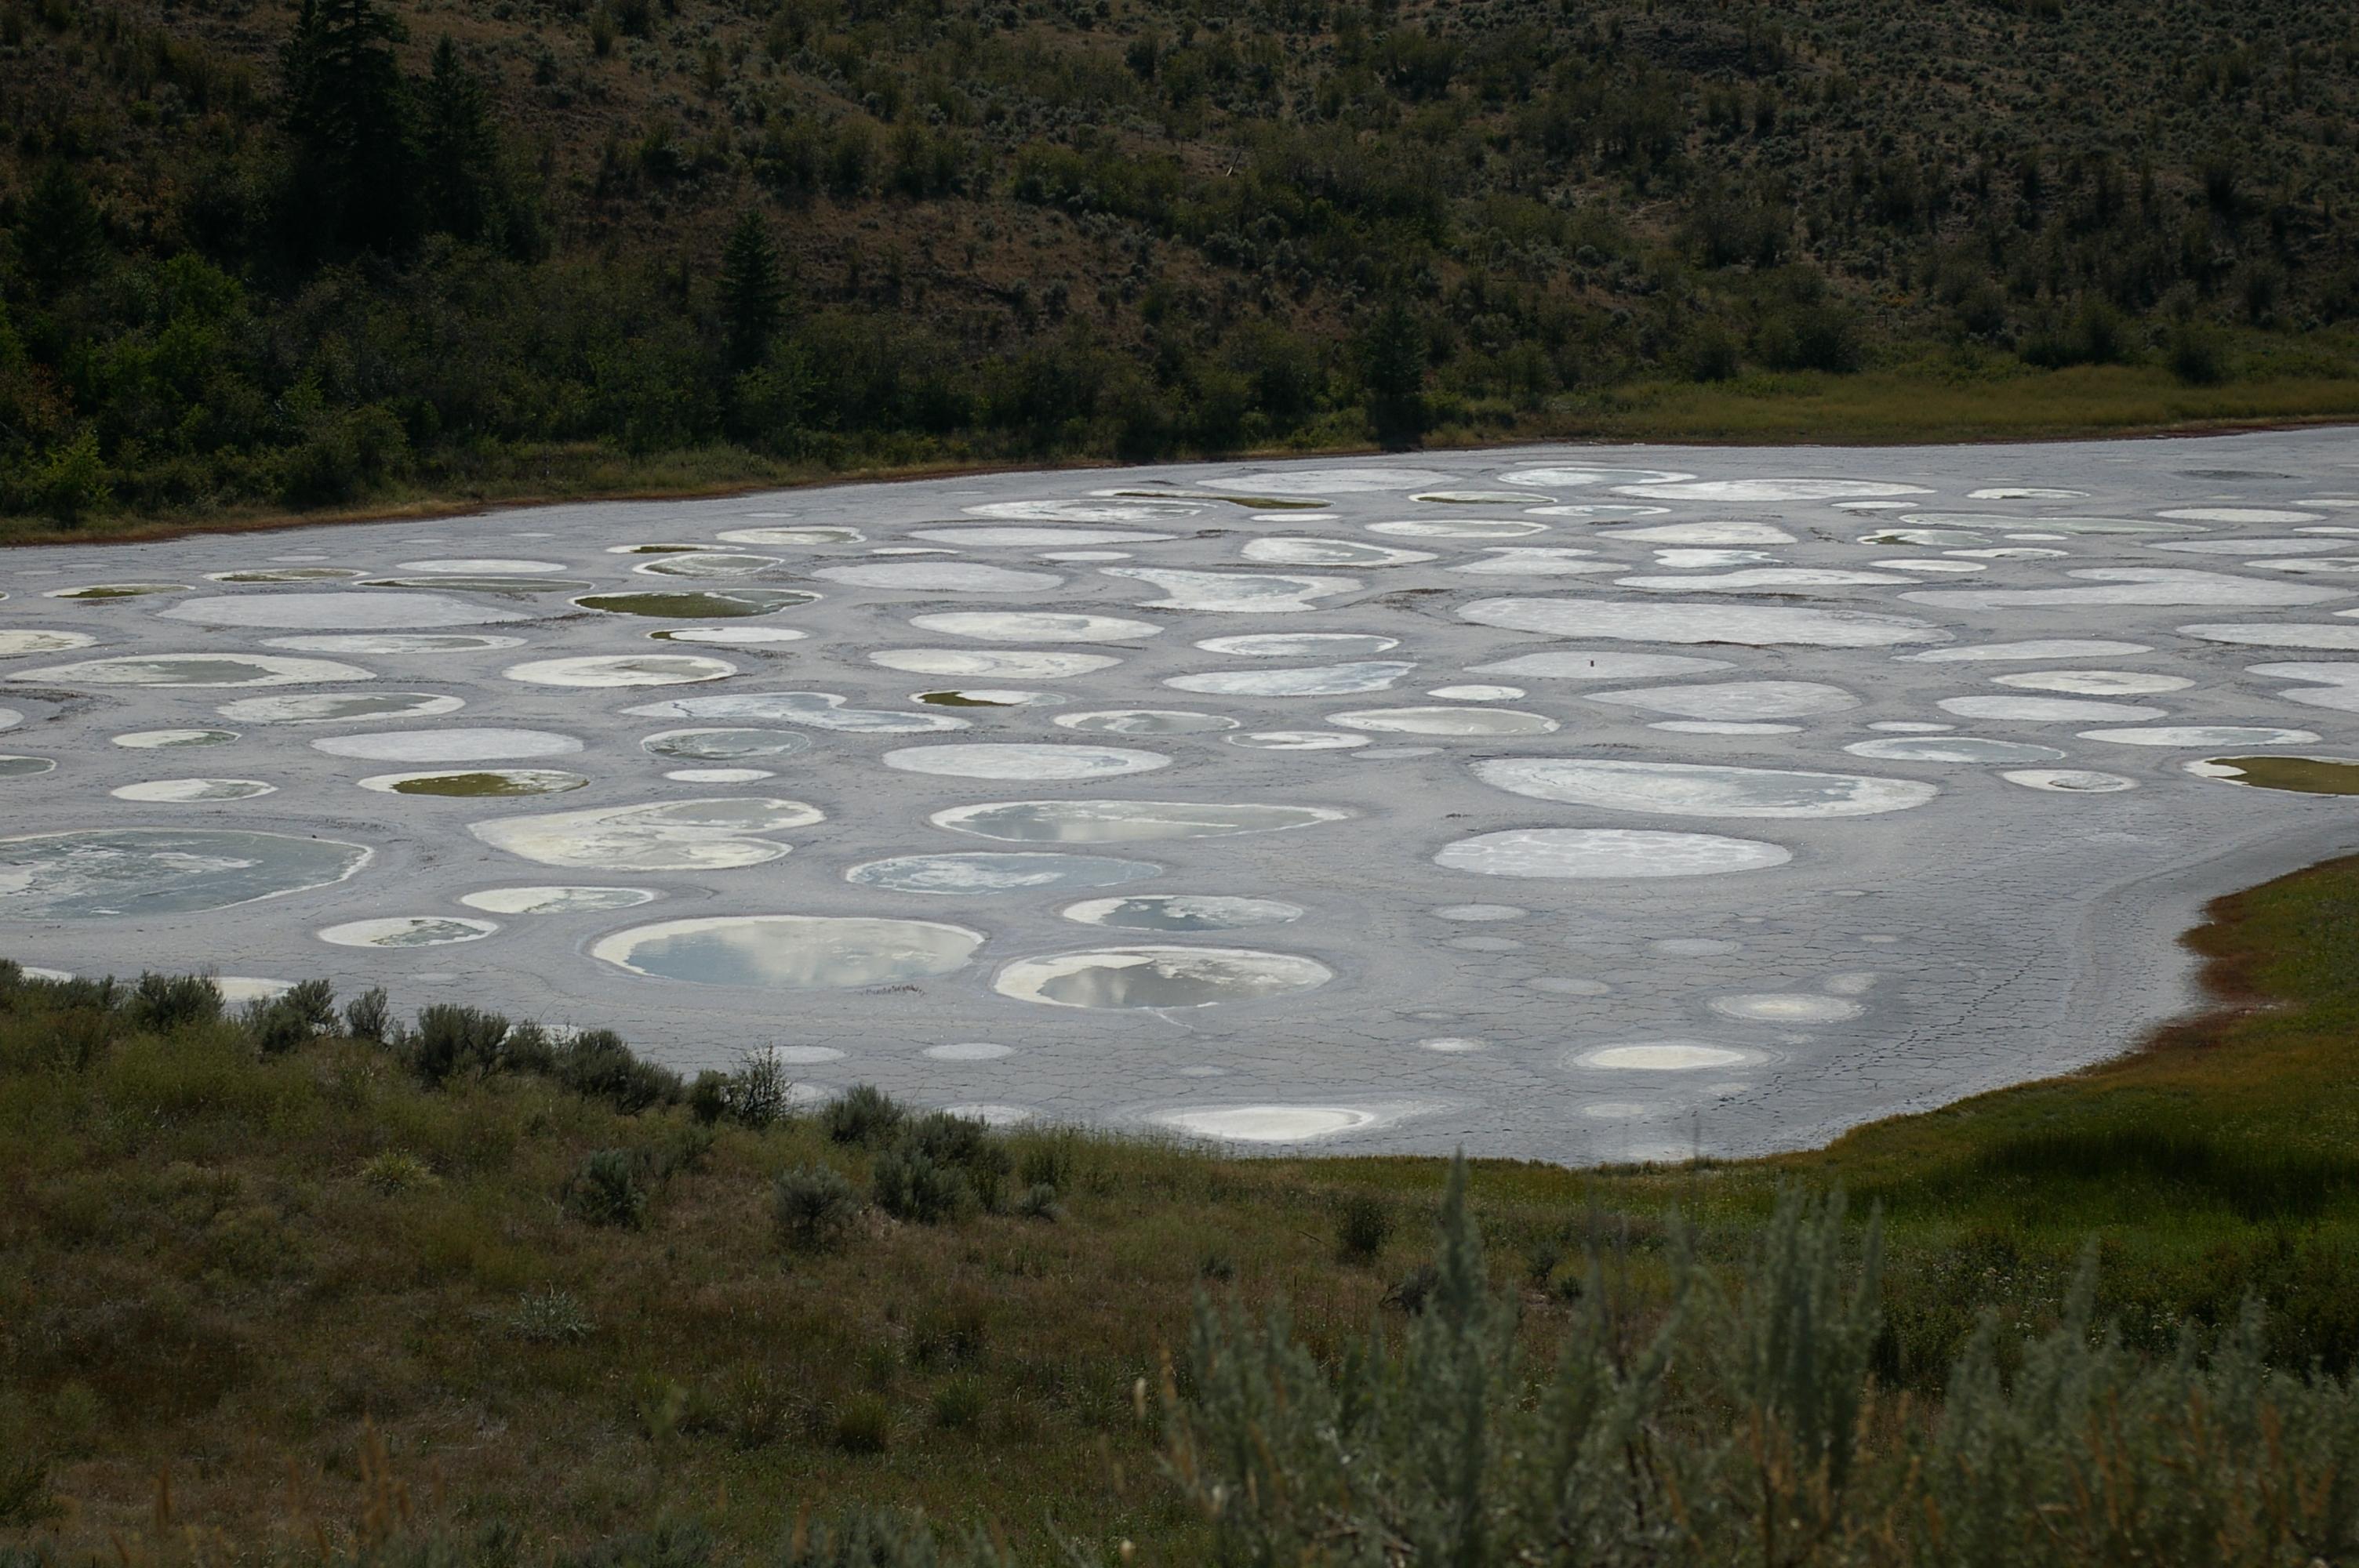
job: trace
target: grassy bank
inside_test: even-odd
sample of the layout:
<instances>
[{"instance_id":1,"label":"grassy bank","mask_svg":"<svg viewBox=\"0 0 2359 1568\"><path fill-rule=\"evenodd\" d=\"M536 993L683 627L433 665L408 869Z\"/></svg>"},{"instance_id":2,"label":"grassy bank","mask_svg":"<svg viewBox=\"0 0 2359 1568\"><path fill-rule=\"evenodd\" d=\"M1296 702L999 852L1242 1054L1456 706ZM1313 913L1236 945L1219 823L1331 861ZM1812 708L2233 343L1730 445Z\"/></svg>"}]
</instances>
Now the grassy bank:
<instances>
[{"instance_id":1,"label":"grassy bank","mask_svg":"<svg viewBox=\"0 0 2359 1568\"><path fill-rule=\"evenodd\" d=\"M1642 381L1590 393L1560 395L1539 411L1488 404L1463 409L1427 437L1428 449L1447 449L1545 441L1687 444L1892 445L2178 435L2359 422L2359 356L2344 363L2324 349L2280 350L2257 344L2247 376L2225 385L2190 385L2158 365L2082 366L2041 372L2006 356L1937 355L1917 364L1851 374L1761 373L1723 382ZM441 459L355 503L299 511L262 505L101 511L65 524L36 515L0 516L0 545L147 541L201 532L239 532L342 522L447 516L491 507L607 500L688 499L758 490L1029 469L1106 467L1114 457L1012 453L983 442L912 438L828 463L783 460L731 444L636 455L594 441L484 449ZM1240 460L1375 451L1355 421L1338 420L1304 432L1288 444L1231 454Z\"/></svg>"},{"instance_id":2,"label":"grassy bank","mask_svg":"<svg viewBox=\"0 0 2359 1568\"><path fill-rule=\"evenodd\" d=\"M1295 1337L1331 1365L1419 1299L1446 1171L1434 1160L1254 1161L1059 1131L895 1130L877 1116L781 1114L760 1074L682 1087L609 1052L441 1020L389 1045L312 1009L228 1020L181 990L0 983L0 1529L76 1559L95 1554L305 1555L384 1538L399 1524L463 1532L503 1519L525 1561L669 1519L698 1521L731 1557L780 1540L804 1507L919 1506L943 1521L995 1523L1018 1552L1046 1552L1055 1534L1157 1563L1202 1560L1207 1527L1158 1468L1161 1434L1133 1406L1140 1379L1159 1386L1200 1292L1288 1303ZM1858 1130L1822 1151L1764 1161L1592 1173L1495 1162L1473 1167L1470 1205L1526 1347L1542 1356L1607 1313L1639 1335L1687 1249L1723 1278L1754 1255L1784 1184L1849 1189L1854 1227L1874 1204L1886 1217L1875 1379L1928 1411L1984 1314L2000 1323L2002 1352L2060 1322L2080 1258L2094 1240L2097 1306L2132 1352L2167 1356L2187 1329L2207 1338L2256 1297L2268 1309L2262 1352L2277 1366L2347 1370L2359 1357L2359 1087L2347 1066L2359 1001L2359 860L2340 860L2221 901L2193 936L2221 1005L2106 1067Z\"/></svg>"}]
</instances>

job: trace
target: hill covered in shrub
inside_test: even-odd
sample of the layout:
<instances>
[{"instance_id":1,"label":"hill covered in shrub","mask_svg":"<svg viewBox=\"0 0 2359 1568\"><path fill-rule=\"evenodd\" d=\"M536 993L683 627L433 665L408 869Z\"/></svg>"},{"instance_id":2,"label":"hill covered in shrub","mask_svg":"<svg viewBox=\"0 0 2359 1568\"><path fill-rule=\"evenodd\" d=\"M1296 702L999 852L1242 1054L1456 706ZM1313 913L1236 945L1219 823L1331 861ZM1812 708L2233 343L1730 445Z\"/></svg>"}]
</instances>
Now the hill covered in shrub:
<instances>
[{"instance_id":1,"label":"hill covered in shrub","mask_svg":"<svg viewBox=\"0 0 2359 1568\"><path fill-rule=\"evenodd\" d=\"M700 484L822 468L1197 452L1565 433L1761 434L1754 404L1833 397L1797 427L1817 435L1931 436L2359 409L2359 20L2303 0L1962 0L1953 5L1568 0L11 0L0 13L0 92L14 135L0 157L0 511L57 518L333 505L407 493ZM1842 405L1841 384L1864 373L1915 391L1880 416Z\"/></svg>"}]
</instances>

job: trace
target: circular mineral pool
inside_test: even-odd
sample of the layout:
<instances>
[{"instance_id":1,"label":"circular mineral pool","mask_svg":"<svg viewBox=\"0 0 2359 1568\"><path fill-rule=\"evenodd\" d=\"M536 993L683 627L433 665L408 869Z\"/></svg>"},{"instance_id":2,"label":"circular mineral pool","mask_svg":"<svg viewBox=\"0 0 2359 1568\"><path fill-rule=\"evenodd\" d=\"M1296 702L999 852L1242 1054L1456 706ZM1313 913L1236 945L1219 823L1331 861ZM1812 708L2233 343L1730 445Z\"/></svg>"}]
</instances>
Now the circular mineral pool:
<instances>
[{"instance_id":1,"label":"circular mineral pool","mask_svg":"<svg viewBox=\"0 0 2359 1568\"><path fill-rule=\"evenodd\" d=\"M276 786L258 780L230 778L197 777L137 782L118 786L108 792L116 799L145 803L204 804L246 799L275 793Z\"/></svg>"},{"instance_id":2,"label":"circular mineral pool","mask_svg":"<svg viewBox=\"0 0 2359 1568\"><path fill-rule=\"evenodd\" d=\"M1777 844L1711 835L1624 829L1534 828L1483 834L1449 845L1432 858L1446 869L1487 875L1546 879L1649 879L1739 872L1772 868L1790 861L1792 852Z\"/></svg>"},{"instance_id":3,"label":"circular mineral pool","mask_svg":"<svg viewBox=\"0 0 2359 1568\"><path fill-rule=\"evenodd\" d=\"M782 757L808 750L810 739L800 732L756 729L714 728L669 730L647 737L640 741L642 749L654 755L683 761L723 762Z\"/></svg>"},{"instance_id":4,"label":"circular mineral pool","mask_svg":"<svg viewBox=\"0 0 2359 1568\"><path fill-rule=\"evenodd\" d=\"M120 828L42 834L0 839L0 916L21 919L66 919L174 915L212 911L340 881L365 865L372 852L363 846L325 838L223 829Z\"/></svg>"},{"instance_id":5,"label":"circular mineral pool","mask_svg":"<svg viewBox=\"0 0 2359 1568\"><path fill-rule=\"evenodd\" d=\"M1103 1010L1181 1009L1284 996L1321 987L1334 977L1332 970L1309 957L1246 949L1142 946L1020 959L1005 967L993 982L995 991L1016 1000L1063 1007Z\"/></svg>"},{"instance_id":6,"label":"circular mineral pool","mask_svg":"<svg viewBox=\"0 0 2359 1568\"><path fill-rule=\"evenodd\" d=\"M1291 922L1306 913L1300 906L1281 901L1226 895L1190 894L1152 894L1090 900L1065 907L1063 917L1079 923L1121 929L1165 932L1187 932L1235 929Z\"/></svg>"},{"instance_id":7,"label":"circular mineral pool","mask_svg":"<svg viewBox=\"0 0 2359 1568\"><path fill-rule=\"evenodd\" d=\"M561 793L583 787L589 781L583 775L558 770L503 768L465 772L426 772L381 774L359 780L362 788L399 795L473 798L503 798Z\"/></svg>"},{"instance_id":8,"label":"circular mineral pool","mask_svg":"<svg viewBox=\"0 0 2359 1568\"><path fill-rule=\"evenodd\" d=\"M984 852L903 856L858 864L844 871L845 880L857 885L903 892L958 896L980 896L1034 892L1056 892L1117 885L1157 876L1163 869L1154 863L1104 857L1038 852Z\"/></svg>"},{"instance_id":9,"label":"circular mineral pool","mask_svg":"<svg viewBox=\"0 0 2359 1568\"><path fill-rule=\"evenodd\" d=\"M853 989L899 984L951 973L966 965L984 940L982 933L943 923L897 919L777 914L685 919L636 927L603 938L590 948L592 957L638 974L691 983L788 990Z\"/></svg>"},{"instance_id":10,"label":"circular mineral pool","mask_svg":"<svg viewBox=\"0 0 2359 1568\"><path fill-rule=\"evenodd\" d=\"M316 933L320 939L335 946L378 948L408 948L446 946L487 938L501 929L496 922L462 917L419 915L369 918L329 926Z\"/></svg>"},{"instance_id":11,"label":"circular mineral pool","mask_svg":"<svg viewBox=\"0 0 2359 1568\"><path fill-rule=\"evenodd\" d=\"M114 737L112 743L124 748L140 750L211 746L234 742L239 736L232 730L206 729L168 729L129 732Z\"/></svg>"},{"instance_id":12,"label":"circular mineral pool","mask_svg":"<svg viewBox=\"0 0 2359 1568\"><path fill-rule=\"evenodd\" d=\"M992 803L950 808L932 814L929 820L937 827L1004 841L1077 843L1130 842L1231 836L1282 830L1349 818L1352 813L1339 808L1304 806L1109 800L1059 800Z\"/></svg>"},{"instance_id":13,"label":"circular mineral pool","mask_svg":"<svg viewBox=\"0 0 2359 1568\"><path fill-rule=\"evenodd\" d=\"M611 911L645 904L661 896L653 890L625 887L542 885L490 889L462 895L458 902L468 907L493 914L540 915Z\"/></svg>"}]
</instances>

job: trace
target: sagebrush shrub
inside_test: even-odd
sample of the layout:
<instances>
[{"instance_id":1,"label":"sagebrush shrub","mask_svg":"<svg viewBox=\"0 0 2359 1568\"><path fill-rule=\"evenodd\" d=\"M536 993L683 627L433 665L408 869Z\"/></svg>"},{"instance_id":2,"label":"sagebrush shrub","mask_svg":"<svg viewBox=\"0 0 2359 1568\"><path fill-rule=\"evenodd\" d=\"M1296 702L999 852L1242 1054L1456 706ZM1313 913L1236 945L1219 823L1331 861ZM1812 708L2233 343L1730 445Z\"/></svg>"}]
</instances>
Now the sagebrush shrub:
<instances>
[{"instance_id":1,"label":"sagebrush shrub","mask_svg":"<svg viewBox=\"0 0 2359 1568\"><path fill-rule=\"evenodd\" d=\"M605 1149L586 1155L569 1181L562 1195L567 1212L589 1224L636 1229L645 1225L650 1198L640 1178L637 1160L629 1150Z\"/></svg>"},{"instance_id":2,"label":"sagebrush shrub","mask_svg":"<svg viewBox=\"0 0 2359 1568\"><path fill-rule=\"evenodd\" d=\"M909 1119L908 1108L871 1084L856 1084L828 1104L821 1115L821 1123L829 1137L837 1143L870 1148L879 1147L896 1136Z\"/></svg>"},{"instance_id":3,"label":"sagebrush shrub","mask_svg":"<svg viewBox=\"0 0 2359 1568\"><path fill-rule=\"evenodd\" d=\"M1391 1207L1382 1198L1371 1194L1357 1193L1347 1195L1338 1209L1336 1230L1339 1253L1347 1260L1361 1261L1374 1260L1381 1252L1394 1229Z\"/></svg>"},{"instance_id":4,"label":"sagebrush shrub","mask_svg":"<svg viewBox=\"0 0 2359 1568\"><path fill-rule=\"evenodd\" d=\"M168 975L144 971L125 1002L125 1020L133 1028L164 1034L189 1025L213 1022L221 1017L224 1000L213 978L202 975Z\"/></svg>"},{"instance_id":5,"label":"sagebrush shrub","mask_svg":"<svg viewBox=\"0 0 2359 1568\"><path fill-rule=\"evenodd\" d=\"M851 1182L832 1166L808 1163L779 1174L773 1183L772 1202L775 1230L782 1243L796 1250L818 1250L837 1245L847 1236L859 1210L858 1199Z\"/></svg>"},{"instance_id":6,"label":"sagebrush shrub","mask_svg":"<svg viewBox=\"0 0 2359 1568\"><path fill-rule=\"evenodd\" d=\"M934 1224L954 1219L977 1202L972 1187L958 1167L943 1164L915 1144L902 1142L878 1155L872 1168L872 1196L877 1206L893 1217L916 1223Z\"/></svg>"}]
</instances>

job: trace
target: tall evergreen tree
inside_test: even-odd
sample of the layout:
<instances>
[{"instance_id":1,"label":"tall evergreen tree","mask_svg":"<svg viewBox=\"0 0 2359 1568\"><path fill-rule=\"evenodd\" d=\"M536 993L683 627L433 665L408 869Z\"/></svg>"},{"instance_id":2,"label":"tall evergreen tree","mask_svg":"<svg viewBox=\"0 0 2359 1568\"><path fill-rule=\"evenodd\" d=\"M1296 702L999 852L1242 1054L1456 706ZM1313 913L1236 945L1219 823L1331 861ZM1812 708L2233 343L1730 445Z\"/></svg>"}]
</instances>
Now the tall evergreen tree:
<instances>
[{"instance_id":1,"label":"tall evergreen tree","mask_svg":"<svg viewBox=\"0 0 2359 1568\"><path fill-rule=\"evenodd\" d=\"M785 295L784 274L766 222L758 210L747 209L734 227L723 248L720 295L729 368L733 374L757 366L765 358L780 323Z\"/></svg>"},{"instance_id":2,"label":"tall evergreen tree","mask_svg":"<svg viewBox=\"0 0 2359 1568\"><path fill-rule=\"evenodd\" d=\"M1428 427L1428 412L1423 394L1427 365L1427 342L1423 329L1405 303L1397 298L1386 304L1362 335L1358 347L1363 383L1366 389L1370 419L1380 445L1397 449L1416 445Z\"/></svg>"},{"instance_id":3,"label":"tall evergreen tree","mask_svg":"<svg viewBox=\"0 0 2359 1568\"><path fill-rule=\"evenodd\" d=\"M43 294L53 294L86 278L105 254L105 236L100 214L84 184L62 158L51 160L27 195L15 237L29 278Z\"/></svg>"},{"instance_id":4,"label":"tall evergreen tree","mask_svg":"<svg viewBox=\"0 0 2359 1568\"><path fill-rule=\"evenodd\" d=\"M429 75L418 92L417 132L424 223L429 232L447 232L461 240L498 242L504 238L506 215L498 137L491 121L482 83L462 63L451 39L445 34L435 49Z\"/></svg>"},{"instance_id":5,"label":"tall evergreen tree","mask_svg":"<svg viewBox=\"0 0 2359 1568\"><path fill-rule=\"evenodd\" d=\"M294 226L308 232L311 249L398 251L416 236L415 153L411 141L407 87L390 46L405 36L398 19L377 8L375 0L303 0L294 32L280 51L282 105L285 122L297 148Z\"/></svg>"}]
</instances>

